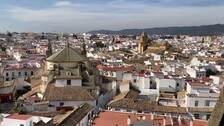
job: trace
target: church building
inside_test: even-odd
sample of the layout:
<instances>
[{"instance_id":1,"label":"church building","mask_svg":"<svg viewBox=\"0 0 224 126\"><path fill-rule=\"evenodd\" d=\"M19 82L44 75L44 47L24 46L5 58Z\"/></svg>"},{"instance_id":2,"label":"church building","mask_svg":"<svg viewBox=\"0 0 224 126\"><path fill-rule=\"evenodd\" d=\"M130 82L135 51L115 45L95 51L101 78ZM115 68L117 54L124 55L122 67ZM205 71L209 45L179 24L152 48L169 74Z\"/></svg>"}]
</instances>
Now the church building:
<instances>
[{"instance_id":1,"label":"church building","mask_svg":"<svg viewBox=\"0 0 224 126\"><path fill-rule=\"evenodd\" d=\"M52 55L46 59L46 63L42 77L42 83L41 90L44 95L44 99L42 100L49 101L49 105L57 108L58 109L72 107L74 108L79 106L84 103L87 103L93 106L97 106L98 102L99 92L100 92L99 87L95 86L93 73L89 67L89 63L87 58L81 54L78 50L74 49L68 44L67 44L65 48L58 52Z\"/></svg>"}]
</instances>

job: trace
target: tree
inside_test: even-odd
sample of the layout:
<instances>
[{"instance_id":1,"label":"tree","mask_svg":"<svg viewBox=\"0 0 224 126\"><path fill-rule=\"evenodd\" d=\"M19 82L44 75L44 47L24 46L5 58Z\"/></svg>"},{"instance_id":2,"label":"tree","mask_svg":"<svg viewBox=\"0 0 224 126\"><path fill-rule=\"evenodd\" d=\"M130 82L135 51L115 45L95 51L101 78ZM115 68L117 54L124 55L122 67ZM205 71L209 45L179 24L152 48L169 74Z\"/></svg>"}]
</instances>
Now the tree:
<instances>
[{"instance_id":1,"label":"tree","mask_svg":"<svg viewBox=\"0 0 224 126\"><path fill-rule=\"evenodd\" d=\"M211 75L216 75L216 72L212 71L214 70L208 69L206 71L206 77L209 77Z\"/></svg>"},{"instance_id":2,"label":"tree","mask_svg":"<svg viewBox=\"0 0 224 126\"><path fill-rule=\"evenodd\" d=\"M97 48L103 48L107 46L101 42L97 42L95 43Z\"/></svg>"}]
</instances>

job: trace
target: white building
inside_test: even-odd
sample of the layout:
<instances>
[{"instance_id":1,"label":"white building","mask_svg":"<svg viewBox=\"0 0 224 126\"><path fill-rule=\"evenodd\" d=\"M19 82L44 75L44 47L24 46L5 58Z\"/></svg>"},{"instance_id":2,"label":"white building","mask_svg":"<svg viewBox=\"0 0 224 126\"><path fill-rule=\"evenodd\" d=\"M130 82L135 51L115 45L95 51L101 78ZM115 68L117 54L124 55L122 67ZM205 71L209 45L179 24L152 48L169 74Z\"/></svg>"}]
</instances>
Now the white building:
<instances>
[{"instance_id":1,"label":"white building","mask_svg":"<svg viewBox=\"0 0 224 126\"><path fill-rule=\"evenodd\" d=\"M192 67L189 67L189 65L186 69L186 72L191 76L189 77L195 78L199 78L206 77L206 70L204 68L200 68L194 67L196 68Z\"/></svg>"},{"instance_id":2,"label":"white building","mask_svg":"<svg viewBox=\"0 0 224 126\"><path fill-rule=\"evenodd\" d=\"M205 119L207 120L209 118L212 111L214 107L219 96L219 92L218 92L205 83L203 82L191 82L187 83L186 91L187 91L187 100L186 104L189 109L189 111L193 114L196 119Z\"/></svg>"},{"instance_id":3,"label":"white building","mask_svg":"<svg viewBox=\"0 0 224 126\"><path fill-rule=\"evenodd\" d=\"M3 116L3 119L1 123L0 121L0 125L3 126L36 126L33 124L41 123L39 122L44 123L44 126L53 126L53 119L51 118L42 117L29 115L16 114L8 115L10 114L0 114L1 115Z\"/></svg>"},{"instance_id":4,"label":"white building","mask_svg":"<svg viewBox=\"0 0 224 126\"><path fill-rule=\"evenodd\" d=\"M155 79L156 78L150 75L152 74L140 73L136 73L138 74L133 74L132 81L131 80L132 85L138 89L139 91L140 89L140 95L146 95L151 96L149 95L157 96L158 98L159 94L159 86L156 82Z\"/></svg>"},{"instance_id":5,"label":"white building","mask_svg":"<svg viewBox=\"0 0 224 126\"><path fill-rule=\"evenodd\" d=\"M3 73L4 79L4 81L10 81L17 78L24 77L30 77L34 75L34 73L37 69L38 68L28 67L30 68L26 67L9 67L4 69L2 75Z\"/></svg>"}]
</instances>

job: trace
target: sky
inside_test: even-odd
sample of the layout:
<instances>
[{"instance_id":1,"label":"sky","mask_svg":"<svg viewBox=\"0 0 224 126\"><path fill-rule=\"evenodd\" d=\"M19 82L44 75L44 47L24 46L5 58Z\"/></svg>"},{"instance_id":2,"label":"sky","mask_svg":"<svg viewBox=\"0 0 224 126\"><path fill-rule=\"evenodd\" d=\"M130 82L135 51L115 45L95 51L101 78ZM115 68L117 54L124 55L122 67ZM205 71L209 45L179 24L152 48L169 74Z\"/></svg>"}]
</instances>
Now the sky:
<instances>
[{"instance_id":1,"label":"sky","mask_svg":"<svg viewBox=\"0 0 224 126\"><path fill-rule=\"evenodd\" d=\"M166 27L173 26L192 26L224 23L224 0L0 0L0 31L3 32L7 31L28 32L87 32L93 30L98 30L103 29L114 30L138 28Z\"/></svg>"}]
</instances>

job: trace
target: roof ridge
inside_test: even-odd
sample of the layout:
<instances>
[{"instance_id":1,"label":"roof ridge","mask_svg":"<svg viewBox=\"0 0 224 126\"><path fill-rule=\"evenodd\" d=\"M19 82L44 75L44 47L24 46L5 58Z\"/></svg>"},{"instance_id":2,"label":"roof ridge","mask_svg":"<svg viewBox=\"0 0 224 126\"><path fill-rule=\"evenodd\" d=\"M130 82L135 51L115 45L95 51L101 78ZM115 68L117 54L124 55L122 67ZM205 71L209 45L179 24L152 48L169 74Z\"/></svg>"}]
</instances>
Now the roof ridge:
<instances>
[{"instance_id":1,"label":"roof ridge","mask_svg":"<svg viewBox=\"0 0 224 126\"><path fill-rule=\"evenodd\" d=\"M62 49L54 54L48 57L48 58L55 55L56 58L57 56L66 48Z\"/></svg>"},{"instance_id":2,"label":"roof ridge","mask_svg":"<svg viewBox=\"0 0 224 126\"><path fill-rule=\"evenodd\" d=\"M83 55L73 48L70 47L70 49L79 54L81 55L77 55L81 58L87 58L83 56Z\"/></svg>"},{"instance_id":3,"label":"roof ridge","mask_svg":"<svg viewBox=\"0 0 224 126\"><path fill-rule=\"evenodd\" d=\"M47 61L58 62L62 62L60 61L65 62L63 61L68 62L73 62L84 61L88 60L87 58L83 56L80 52L73 48L69 46L69 48L67 45L66 47L58 52L47 58Z\"/></svg>"}]
</instances>

